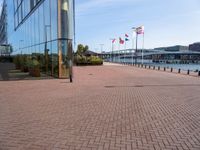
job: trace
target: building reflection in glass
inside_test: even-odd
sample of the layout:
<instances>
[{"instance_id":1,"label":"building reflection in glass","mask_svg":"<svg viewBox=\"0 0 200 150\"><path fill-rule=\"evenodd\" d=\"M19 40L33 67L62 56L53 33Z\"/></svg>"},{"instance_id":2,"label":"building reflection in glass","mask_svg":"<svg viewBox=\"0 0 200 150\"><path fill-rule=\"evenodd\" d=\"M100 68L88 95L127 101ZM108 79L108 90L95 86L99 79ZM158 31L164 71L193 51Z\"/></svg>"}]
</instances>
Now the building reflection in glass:
<instances>
[{"instance_id":1,"label":"building reflection in glass","mask_svg":"<svg viewBox=\"0 0 200 150\"><path fill-rule=\"evenodd\" d=\"M41 67L42 72L56 77L63 78L69 78L70 73L72 73L72 69L71 66L73 49L74 23L74 0L13 0L15 1L6 0L8 12L7 23L8 21L8 43L12 44L14 53L14 55L21 54L32 56L34 56L39 60Z\"/></svg>"}]
</instances>

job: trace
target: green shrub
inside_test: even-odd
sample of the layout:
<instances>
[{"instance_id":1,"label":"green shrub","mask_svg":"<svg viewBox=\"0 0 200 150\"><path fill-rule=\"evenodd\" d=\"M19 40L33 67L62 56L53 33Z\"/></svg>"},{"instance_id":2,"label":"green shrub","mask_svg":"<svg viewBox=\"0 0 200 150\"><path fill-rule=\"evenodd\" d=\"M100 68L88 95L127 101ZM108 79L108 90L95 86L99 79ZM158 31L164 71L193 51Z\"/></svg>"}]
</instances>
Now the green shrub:
<instances>
[{"instance_id":1,"label":"green shrub","mask_svg":"<svg viewBox=\"0 0 200 150\"><path fill-rule=\"evenodd\" d=\"M30 68L40 68L40 64L39 61L38 61L35 59L31 60L30 59L27 63L27 66Z\"/></svg>"},{"instance_id":2,"label":"green shrub","mask_svg":"<svg viewBox=\"0 0 200 150\"><path fill-rule=\"evenodd\" d=\"M19 55L18 55L14 57L13 61L16 67L16 69L20 69L20 63L21 65L20 60L21 59Z\"/></svg>"},{"instance_id":3,"label":"green shrub","mask_svg":"<svg viewBox=\"0 0 200 150\"><path fill-rule=\"evenodd\" d=\"M103 60L97 56L92 56L88 57L81 55L76 55L74 61L76 65L102 65L103 64Z\"/></svg>"},{"instance_id":4,"label":"green shrub","mask_svg":"<svg viewBox=\"0 0 200 150\"><path fill-rule=\"evenodd\" d=\"M86 65L87 63L87 57L86 56L78 55L75 57L75 63L78 65Z\"/></svg>"},{"instance_id":5,"label":"green shrub","mask_svg":"<svg viewBox=\"0 0 200 150\"><path fill-rule=\"evenodd\" d=\"M40 64L38 60L33 58L34 59L29 60L27 64L28 65L29 73L31 76L36 77L40 77Z\"/></svg>"},{"instance_id":6,"label":"green shrub","mask_svg":"<svg viewBox=\"0 0 200 150\"><path fill-rule=\"evenodd\" d=\"M103 60L100 58L95 56L91 56L90 59L91 65L102 65L103 64Z\"/></svg>"}]
</instances>

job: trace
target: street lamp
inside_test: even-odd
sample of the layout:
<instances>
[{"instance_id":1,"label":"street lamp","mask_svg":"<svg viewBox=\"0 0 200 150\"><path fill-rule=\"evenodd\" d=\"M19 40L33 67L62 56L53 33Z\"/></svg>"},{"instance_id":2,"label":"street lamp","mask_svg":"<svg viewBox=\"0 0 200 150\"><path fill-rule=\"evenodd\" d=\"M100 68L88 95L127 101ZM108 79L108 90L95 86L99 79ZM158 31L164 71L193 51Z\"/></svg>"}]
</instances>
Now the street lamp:
<instances>
[{"instance_id":1,"label":"street lamp","mask_svg":"<svg viewBox=\"0 0 200 150\"><path fill-rule=\"evenodd\" d=\"M111 44L112 44L111 47L112 51L111 56L111 62L113 62L113 57L114 53L113 55L114 48L114 45L113 45L115 41L115 39L114 38L110 38Z\"/></svg>"},{"instance_id":2,"label":"street lamp","mask_svg":"<svg viewBox=\"0 0 200 150\"><path fill-rule=\"evenodd\" d=\"M51 31L51 25L45 25L45 47L44 51L45 57L45 62L46 74L48 74L48 52L49 50L47 48L47 39L48 41L47 36L47 28L49 27ZM52 68L52 70L53 70L53 69Z\"/></svg>"},{"instance_id":3,"label":"street lamp","mask_svg":"<svg viewBox=\"0 0 200 150\"><path fill-rule=\"evenodd\" d=\"M131 28L135 31L133 32L136 32L136 46L135 55L136 59L135 57L135 63L137 63L137 44L138 38L138 34L143 34L143 38L142 51L142 65L143 63L143 57L144 43L144 26L138 26L140 27L135 27Z\"/></svg>"},{"instance_id":4,"label":"street lamp","mask_svg":"<svg viewBox=\"0 0 200 150\"><path fill-rule=\"evenodd\" d=\"M138 39L138 35L137 32L138 27L132 27L133 31L133 35L135 31L136 35L136 43L135 56L135 65L137 62L137 48L138 44L137 46ZM133 53L132 55L132 65L133 63ZM134 34L133 36L133 41L134 43ZM134 45L135 44L133 44L133 45Z\"/></svg>"},{"instance_id":5,"label":"street lamp","mask_svg":"<svg viewBox=\"0 0 200 150\"><path fill-rule=\"evenodd\" d=\"M51 25L45 25L45 51L47 48L47 28L49 27L51 30Z\"/></svg>"},{"instance_id":6,"label":"street lamp","mask_svg":"<svg viewBox=\"0 0 200 150\"><path fill-rule=\"evenodd\" d=\"M102 57L103 48L104 44L100 44L101 50L101 59Z\"/></svg>"},{"instance_id":7,"label":"street lamp","mask_svg":"<svg viewBox=\"0 0 200 150\"><path fill-rule=\"evenodd\" d=\"M22 44L20 43L24 42L24 40L20 40L19 43L19 52L21 50L21 56L22 54L22 50L21 49L23 48L21 48Z\"/></svg>"}]
</instances>

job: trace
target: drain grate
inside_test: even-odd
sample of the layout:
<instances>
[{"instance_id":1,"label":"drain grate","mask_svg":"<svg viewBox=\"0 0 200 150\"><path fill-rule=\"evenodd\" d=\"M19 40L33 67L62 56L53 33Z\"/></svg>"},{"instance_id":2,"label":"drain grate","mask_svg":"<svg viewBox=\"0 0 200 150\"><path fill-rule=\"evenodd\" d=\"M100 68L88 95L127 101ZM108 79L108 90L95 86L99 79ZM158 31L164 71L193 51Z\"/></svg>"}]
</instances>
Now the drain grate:
<instances>
[{"instance_id":1,"label":"drain grate","mask_svg":"<svg viewBox=\"0 0 200 150\"><path fill-rule=\"evenodd\" d=\"M141 85L134 85L136 86L132 86L135 87L145 87Z\"/></svg>"},{"instance_id":2,"label":"drain grate","mask_svg":"<svg viewBox=\"0 0 200 150\"><path fill-rule=\"evenodd\" d=\"M106 88L113 88L117 86L115 86L103 86Z\"/></svg>"}]
</instances>

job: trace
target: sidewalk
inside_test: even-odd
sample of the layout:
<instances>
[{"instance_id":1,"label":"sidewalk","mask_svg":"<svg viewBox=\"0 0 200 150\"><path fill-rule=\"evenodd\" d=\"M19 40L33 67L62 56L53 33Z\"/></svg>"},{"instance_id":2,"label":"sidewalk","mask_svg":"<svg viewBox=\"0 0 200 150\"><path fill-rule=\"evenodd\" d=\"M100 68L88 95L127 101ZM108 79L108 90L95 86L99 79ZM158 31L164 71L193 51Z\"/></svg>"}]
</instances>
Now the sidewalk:
<instances>
[{"instance_id":1,"label":"sidewalk","mask_svg":"<svg viewBox=\"0 0 200 150\"><path fill-rule=\"evenodd\" d=\"M200 150L200 79L194 77L175 74L144 69L128 66L121 66L105 65L98 66L74 67L74 82L70 84L68 80L61 80L57 79L51 80L28 80L0 82L0 150L51 150L64 149L68 150L81 149L94 150L98 149L113 150L133 150L137 149L144 150L155 150L159 149L166 150Z\"/></svg>"}]
</instances>

